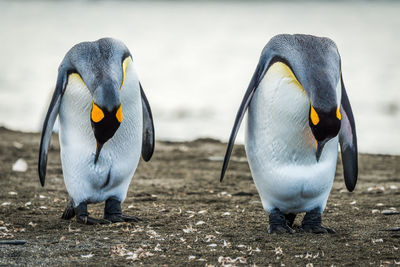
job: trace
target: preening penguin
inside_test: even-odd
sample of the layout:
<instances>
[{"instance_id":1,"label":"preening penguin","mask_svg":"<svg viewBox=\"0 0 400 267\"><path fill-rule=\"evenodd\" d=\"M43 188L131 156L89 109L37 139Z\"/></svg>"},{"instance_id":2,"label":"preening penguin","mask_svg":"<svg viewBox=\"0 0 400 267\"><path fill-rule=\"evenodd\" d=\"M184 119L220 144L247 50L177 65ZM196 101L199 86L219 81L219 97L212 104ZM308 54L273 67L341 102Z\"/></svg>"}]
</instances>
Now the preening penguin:
<instances>
[{"instance_id":1,"label":"preening penguin","mask_svg":"<svg viewBox=\"0 0 400 267\"><path fill-rule=\"evenodd\" d=\"M141 153L145 161L150 160L154 150L154 129L152 115L150 107L133 65L132 56L126 46L120 41L109 38L105 38L92 42L83 42L76 45L69 50L59 67L56 87L44 122L40 146L38 166L40 181L44 187L46 173L47 157L53 126L57 116L59 116L59 133L62 167L65 184L70 197L70 201L61 218L69 219L76 215L78 222L89 224L130 221L138 221L137 217L123 214L121 210L121 203L126 197L130 182L138 164ZM87 208L87 204L96 203L105 201L104 220L90 217Z\"/></svg>"},{"instance_id":2,"label":"preening penguin","mask_svg":"<svg viewBox=\"0 0 400 267\"><path fill-rule=\"evenodd\" d=\"M338 142L340 142L345 184L349 191L353 191L356 185L358 168L356 130L353 115L342 77L340 55L334 42L331 39L299 34L293 35L284 34L273 37L267 44L263 50L257 67L240 106L230 137L224 160L220 180L224 177L237 133L246 110L249 109L245 135L245 148L253 178L264 208L269 214L269 233L293 232L292 225L297 213L306 212L301 227L308 232L320 233L335 232L321 225L321 214L325 208L334 179L338 152Z\"/></svg>"}]
</instances>

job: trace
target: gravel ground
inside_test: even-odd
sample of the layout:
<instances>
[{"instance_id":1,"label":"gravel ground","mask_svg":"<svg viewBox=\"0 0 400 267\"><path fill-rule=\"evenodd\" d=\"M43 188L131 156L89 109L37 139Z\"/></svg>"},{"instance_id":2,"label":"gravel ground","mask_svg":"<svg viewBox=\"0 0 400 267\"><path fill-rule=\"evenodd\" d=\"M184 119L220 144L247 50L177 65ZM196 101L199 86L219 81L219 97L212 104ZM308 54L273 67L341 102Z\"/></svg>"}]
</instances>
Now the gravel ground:
<instances>
[{"instance_id":1,"label":"gravel ground","mask_svg":"<svg viewBox=\"0 0 400 267\"><path fill-rule=\"evenodd\" d=\"M221 184L218 179L226 144L210 139L203 139L190 142L157 142L155 154L149 164L141 161L131 184L123 209L126 213L140 217L144 221L130 224L126 223L92 226L78 224L74 218L70 221L61 220L60 217L67 202L67 193L64 185L60 160L58 138L54 136L49 155L46 186L41 188L37 172L37 158L40 134L15 132L0 127L0 240L27 240L25 245L0 245L0 265L167 265L171 266L240 265L306 266L353 265L365 266L392 265L400 264L400 232L384 231L391 227L400 226L400 215L384 215L392 210L400 210L400 157L396 156L361 154L359 158L359 180L355 192L350 193L345 190L341 165L338 164L334 185L323 218L324 225L336 229L336 234L319 235L304 233L299 229L302 217L296 218L296 234L272 235L267 234L268 216L263 210L249 170L243 146L236 145L227 175ZM20 157L29 165L25 172L12 171L12 166ZM102 203L88 206L93 217L101 217L104 207Z\"/></svg>"}]
</instances>

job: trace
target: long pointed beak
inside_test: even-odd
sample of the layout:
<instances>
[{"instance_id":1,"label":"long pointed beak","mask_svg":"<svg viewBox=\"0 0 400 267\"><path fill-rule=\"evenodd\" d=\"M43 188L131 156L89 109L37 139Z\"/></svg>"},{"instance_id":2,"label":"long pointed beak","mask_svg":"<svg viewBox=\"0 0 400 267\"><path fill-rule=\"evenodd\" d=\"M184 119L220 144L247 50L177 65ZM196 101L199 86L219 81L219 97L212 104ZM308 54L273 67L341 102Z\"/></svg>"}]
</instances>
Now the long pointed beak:
<instances>
[{"instance_id":1,"label":"long pointed beak","mask_svg":"<svg viewBox=\"0 0 400 267\"><path fill-rule=\"evenodd\" d=\"M317 141L317 145L316 158L317 162L318 162L322 153L324 147L328 140L324 140L322 141Z\"/></svg>"},{"instance_id":2,"label":"long pointed beak","mask_svg":"<svg viewBox=\"0 0 400 267\"><path fill-rule=\"evenodd\" d=\"M101 150L104 144L98 143L97 141L96 146L96 151L94 163L96 164L98 160L100 153Z\"/></svg>"}]
</instances>

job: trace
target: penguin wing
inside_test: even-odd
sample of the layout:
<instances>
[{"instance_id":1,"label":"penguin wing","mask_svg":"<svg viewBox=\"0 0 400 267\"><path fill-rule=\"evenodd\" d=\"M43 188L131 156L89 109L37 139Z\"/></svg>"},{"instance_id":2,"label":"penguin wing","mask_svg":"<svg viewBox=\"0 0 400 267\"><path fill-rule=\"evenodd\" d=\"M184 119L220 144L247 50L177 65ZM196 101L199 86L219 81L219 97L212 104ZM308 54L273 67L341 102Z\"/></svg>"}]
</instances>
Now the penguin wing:
<instances>
[{"instance_id":1,"label":"penguin wing","mask_svg":"<svg viewBox=\"0 0 400 267\"><path fill-rule=\"evenodd\" d=\"M357 141L355 123L352 111L348 97L345 88L342 77L341 76L342 93L341 106L340 110L342 115L341 124L341 129L339 133L339 140L341 149L341 153L345 183L347 188L350 192L353 191L356 185L358 173L358 158Z\"/></svg>"},{"instance_id":2,"label":"penguin wing","mask_svg":"<svg viewBox=\"0 0 400 267\"><path fill-rule=\"evenodd\" d=\"M265 56L262 55L244 96L236 116L234 124L229 140L227 148L224 159L223 166L221 171L220 182L223 180L229 161L234 144L235 139L241 123L245 113L257 88L264 76L266 72L271 61L272 55L267 53Z\"/></svg>"},{"instance_id":3,"label":"penguin wing","mask_svg":"<svg viewBox=\"0 0 400 267\"><path fill-rule=\"evenodd\" d=\"M142 148L142 156L143 158L146 162L150 160L152 156L154 151L155 141L155 137L153 119L151 109L141 84L139 82L140 88L142 101L143 119L143 125Z\"/></svg>"},{"instance_id":4,"label":"penguin wing","mask_svg":"<svg viewBox=\"0 0 400 267\"><path fill-rule=\"evenodd\" d=\"M65 88L67 84L67 78L68 74L66 70L60 67L59 71L55 90L52 97L49 108L46 115L43 126L40 145L39 154L38 169L40 182L43 187L45 183L46 169L47 165L48 151L51 139L52 132L55 121L59 112L61 101Z\"/></svg>"}]
</instances>

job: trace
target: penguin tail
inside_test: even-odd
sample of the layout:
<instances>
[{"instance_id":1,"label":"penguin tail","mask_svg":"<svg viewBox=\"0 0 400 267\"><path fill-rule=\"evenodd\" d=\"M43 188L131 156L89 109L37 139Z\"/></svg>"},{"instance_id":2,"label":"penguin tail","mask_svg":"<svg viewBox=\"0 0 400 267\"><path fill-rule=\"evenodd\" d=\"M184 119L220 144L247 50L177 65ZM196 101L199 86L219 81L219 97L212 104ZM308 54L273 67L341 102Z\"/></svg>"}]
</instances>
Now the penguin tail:
<instances>
[{"instance_id":1,"label":"penguin tail","mask_svg":"<svg viewBox=\"0 0 400 267\"><path fill-rule=\"evenodd\" d=\"M72 219L75 215L75 211L74 207L73 203L74 204L72 199L70 199L61 217L61 219L68 220Z\"/></svg>"}]
</instances>

